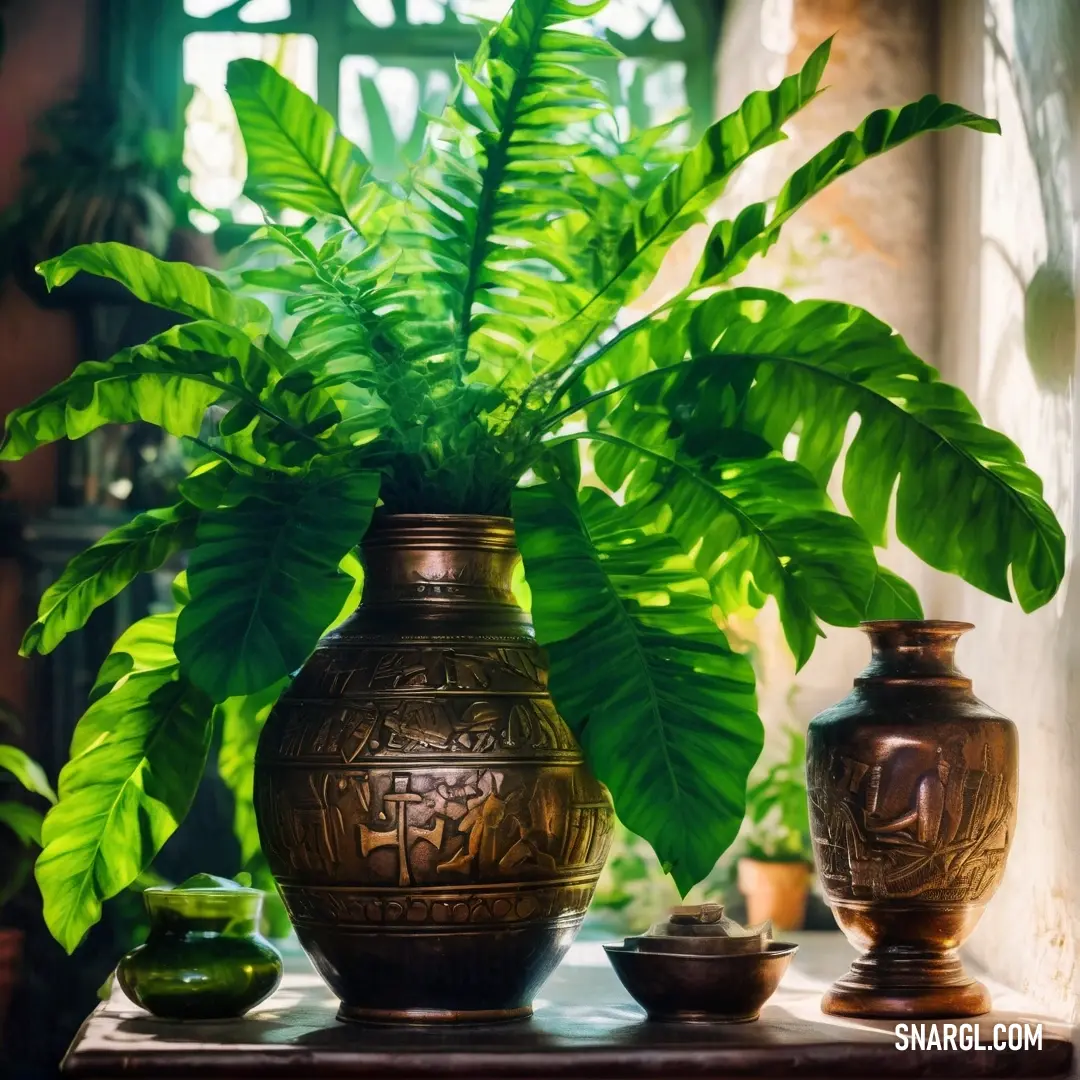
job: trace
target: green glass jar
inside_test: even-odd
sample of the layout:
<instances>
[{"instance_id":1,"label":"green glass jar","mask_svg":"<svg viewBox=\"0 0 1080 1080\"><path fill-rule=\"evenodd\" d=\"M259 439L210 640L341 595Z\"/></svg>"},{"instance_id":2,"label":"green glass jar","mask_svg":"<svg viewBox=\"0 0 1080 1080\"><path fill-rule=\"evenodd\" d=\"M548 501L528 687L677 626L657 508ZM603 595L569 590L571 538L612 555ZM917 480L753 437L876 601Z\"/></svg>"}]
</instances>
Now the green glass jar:
<instances>
[{"instance_id":1,"label":"green glass jar","mask_svg":"<svg viewBox=\"0 0 1080 1080\"><path fill-rule=\"evenodd\" d=\"M212 875L200 874L173 888L149 888L143 893L151 924L147 941L121 958L116 974L124 992L133 1002L159 1017L184 1021L240 1017L275 991L283 972L280 954L259 932L263 892Z\"/></svg>"}]
</instances>

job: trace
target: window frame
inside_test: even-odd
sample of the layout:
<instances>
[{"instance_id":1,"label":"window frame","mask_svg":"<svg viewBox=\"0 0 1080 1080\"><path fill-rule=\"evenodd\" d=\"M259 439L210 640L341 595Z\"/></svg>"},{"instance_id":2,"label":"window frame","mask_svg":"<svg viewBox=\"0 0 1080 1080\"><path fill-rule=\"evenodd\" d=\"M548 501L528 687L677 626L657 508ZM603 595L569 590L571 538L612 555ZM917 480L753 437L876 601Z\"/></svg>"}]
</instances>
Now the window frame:
<instances>
[{"instance_id":1,"label":"window frame","mask_svg":"<svg viewBox=\"0 0 1080 1080\"><path fill-rule=\"evenodd\" d=\"M371 56L378 63L401 63L405 58L420 57L443 60L473 56L479 37L474 26L448 21L437 24L403 24L407 0L393 0L397 25L385 28L365 24L350 0L291 0L292 12L287 18L263 22L243 22L238 15L243 2L203 19L184 13L182 0L98 0L99 69L108 86L133 88L150 107L158 123L170 130L182 130L186 121L182 46L187 35L197 32L232 32L266 34L306 34L314 37L317 45L317 99L337 121L339 114L340 62L349 55ZM685 85L693 135L698 135L715 118L716 74L724 0L670 0L686 32L680 41L659 41L649 28L636 39L624 39L612 33L609 40L629 58L684 63ZM251 230L244 226L226 226L215 237L218 248L229 248Z\"/></svg>"}]
</instances>

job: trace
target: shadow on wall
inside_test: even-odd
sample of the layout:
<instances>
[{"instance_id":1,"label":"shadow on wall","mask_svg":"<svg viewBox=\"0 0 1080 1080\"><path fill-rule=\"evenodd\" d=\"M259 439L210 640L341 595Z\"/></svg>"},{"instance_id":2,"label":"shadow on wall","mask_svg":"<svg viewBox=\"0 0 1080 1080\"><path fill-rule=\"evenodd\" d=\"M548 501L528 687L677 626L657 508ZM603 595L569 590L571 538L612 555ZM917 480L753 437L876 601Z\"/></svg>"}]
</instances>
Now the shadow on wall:
<instances>
[{"instance_id":1,"label":"shadow on wall","mask_svg":"<svg viewBox=\"0 0 1080 1080\"><path fill-rule=\"evenodd\" d=\"M1073 374L1076 346L1073 220L1071 140L1061 135L1069 130L1069 113L1077 98L1076 71L1061 56L1076 55L1080 42L1080 4L1030 2L1013 4L1012 51L1005 46L1002 26L992 10L987 13L986 39L996 60L1008 69L1021 113L1026 140L1037 175L1047 246L1045 259L1027 282L1008 252L995 243L997 254L1019 281L1025 296L1024 325L1025 350L1037 383L1045 389L1060 392L1067 389Z\"/></svg>"},{"instance_id":2,"label":"shadow on wall","mask_svg":"<svg viewBox=\"0 0 1080 1080\"><path fill-rule=\"evenodd\" d=\"M1024 448L1067 532L1069 567L1056 599L1034 615L953 582L944 582L935 597L937 611L973 621L980 628L959 664L974 680L976 694L1014 718L1021 730L1019 813L1009 870L969 944L971 954L994 978L1029 995L1048 1011L1074 1021L1080 1016L1080 842L1074 825L1080 814L1080 583L1075 578L1077 539L1080 534L1080 453L1077 390L1076 196L1080 188L1077 94L1080 90L1080 5L1074 0L961 0L942 6L941 85L947 90L961 89L1002 122L1003 136L975 147L956 139L943 144L942 353L949 375L970 392L978 409ZM1002 950L1006 938L1017 947Z\"/></svg>"}]
</instances>

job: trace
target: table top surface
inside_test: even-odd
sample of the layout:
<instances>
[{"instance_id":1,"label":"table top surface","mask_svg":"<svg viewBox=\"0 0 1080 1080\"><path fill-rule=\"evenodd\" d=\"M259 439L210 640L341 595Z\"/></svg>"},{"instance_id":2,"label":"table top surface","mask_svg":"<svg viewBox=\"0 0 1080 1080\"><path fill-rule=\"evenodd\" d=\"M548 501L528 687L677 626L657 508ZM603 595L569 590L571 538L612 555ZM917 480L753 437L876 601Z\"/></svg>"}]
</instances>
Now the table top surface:
<instances>
[{"instance_id":1,"label":"table top surface","mask_svg":"<svg viewBox=\"0 0 1080 1080\"><path fill-rule=\"evenodd\" d=\"M1010 1051L929 1048L916 1050L898 1051L893 1023L828 1018L819 1011L820 996L830 981L842 973L854 954L838 933L790 935L801 944L795 961L756 1024L720 1025L651 1024L618 982L599 944L577 944L541 991L532 1020L457 1028L400 1028L345 1024L335 1020L337 1001L302 957L290 957L281 986L273 996L241 1020L178 1023L158 1020L128 1002L119 989L88 1018L63 1064L68 1076L109 1080L125 1077L171 1077L196 1071L200 1077L352 1077L356 1078L506 1080L514 1078L587 1078L774 1077L938 1076L1069 1077L1074 1052L1069 1027L1038 1015L1022 997L994 985L995 1012L978 1020L981 1041L992 1043L995 1023L1042 1023L1042 1048ZM944 1021L934 1024L944 1041Z\"/></svg>"}]
</instances>

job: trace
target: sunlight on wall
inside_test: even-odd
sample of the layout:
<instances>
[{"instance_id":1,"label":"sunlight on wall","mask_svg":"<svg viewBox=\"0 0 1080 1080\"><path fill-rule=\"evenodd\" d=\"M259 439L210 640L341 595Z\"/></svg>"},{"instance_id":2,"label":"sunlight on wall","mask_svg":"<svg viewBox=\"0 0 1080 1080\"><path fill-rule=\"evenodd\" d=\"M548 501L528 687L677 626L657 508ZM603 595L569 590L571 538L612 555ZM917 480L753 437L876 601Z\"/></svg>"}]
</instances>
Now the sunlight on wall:
<instances>
[{"instance_id":1,"label":"sunlight on wall","mask_svg":"<svg viewBox=\"0 0 1080 1080\"><path fill-rule=\"evenodd\" d=\"M824 83L829 88L785 127L790 138L749 159L714 213L727 218L748 202L773 196L793 170L840 132L857 124L872 110L918 98L932 89L933 24L928 5L915 0L901 4L848 0L729 0L719 65L721 110L730 112L749 91L772 84L798 68L810 51L832 33L836 35ZM934 173L932 146L925 139L865 165L828 188L794 218L769 256L753 263L739 281L785 291L795 299L828 298L858 304L894 325L927 361L935 361L935 276L932 184ZM870 654L864 635L855 628L828 628L808 665L796 675L773 605L742 631L756 651L762 717L767 727L765 759L782 755L781 727L790 723L802 729L814 714L845 695ZM934 574L895 542L879 558L926 594ZM838 470L830 492L842 507Z\"/></svg>"},{"instance_id":2,"label":"sunlight on wall","mask_svg":"<svg viewBox=\"0 0 1080 1080\"><path fill-rule=\"evenodd\" d=\"M1000 139L950 133L942 163L943 279L942 350L947 376L970 392L987 422L1019 442L1030 465L1044 478L1046 495L1066 529L1072 561L1077 527L1078 458L1075 432L1076 308L1076 88L1080 73L1077 5L1071 0L964 0L951 6L942 28L942 92L1001 120ZM1080 818L1080 743L1077 656L1080 645L1080 593L1069 574L1052 604L1032 615L953 582L942 582L935 601L940 610L974 622L978 629L961 643L958 662L974 680L977 695L1013 719L1021 730L1018 824L1004 882L972 939L971 952L998 978L1038 999L1047 1008L1077 1020L1080 985L1080 842L1074 825Z\"/></svg>"}]
</instances>

